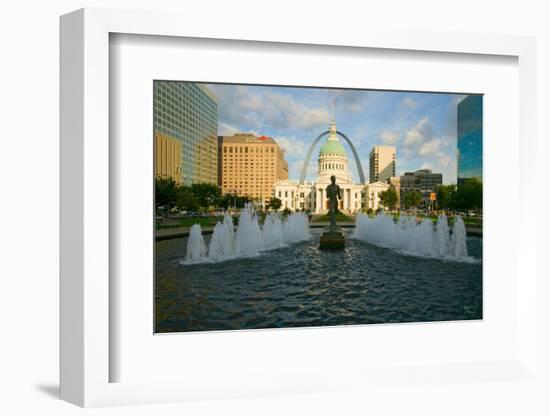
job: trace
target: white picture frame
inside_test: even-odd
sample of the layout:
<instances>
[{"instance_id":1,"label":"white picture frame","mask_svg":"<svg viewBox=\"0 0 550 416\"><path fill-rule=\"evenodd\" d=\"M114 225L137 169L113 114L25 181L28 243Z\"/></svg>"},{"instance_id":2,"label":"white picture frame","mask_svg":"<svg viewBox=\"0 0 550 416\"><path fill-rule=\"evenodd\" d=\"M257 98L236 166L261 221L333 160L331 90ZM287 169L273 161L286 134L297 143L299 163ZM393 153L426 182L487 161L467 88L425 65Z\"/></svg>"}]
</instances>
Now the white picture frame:
<instances>
[{"instance_id":1,"label":"white picture frame","mask_svg":"<svg viewBox=\"0 0 550 416\"><path fill-rule=\"evenodd\" d=\"M234 374L221 374L216 384L206 379L139 383L110 382L109 366L116 358L109 347L110 269L112 265L109 249L110 206L109 109L109 36L113 33L143 35L272 42L285 44L328 45L338 47L375 48L457 54L505 55L517 58L519 67L519 156L522 209L526 214L535 194L533 182L528 180L529 155L536 142L535 129L535 40L529 37L464 33L386 32L366 29L359 38L347 31L333 32L312 29L306 33L297 28L284 28L267 25L243 35L235 34L231 23L206 28L197 21L187 19L184 26L178 14L94 9L82 9L61 17L61 295L60 320L61 398L83 407L181 401L199 398L240 397L267 394L324 392L348 388L352 380L359 386L391 383L396 379L403 380L410 371L386 368L372 369L367 373L343 368L320 378L318 374L283 374L263 380L241 380ZM528 244L535 244L535 219L528 215L520 215L520 250L516 274L521 270L522 278L517 294L518 316L518 355L504 361L461 364L445 363L418 368L416 376L423 380L438 380L480 383L484 378L471 377L472 371L506 375L505 380L537 382L536 271L535 250Z\"/></svg>"}]
</instances>

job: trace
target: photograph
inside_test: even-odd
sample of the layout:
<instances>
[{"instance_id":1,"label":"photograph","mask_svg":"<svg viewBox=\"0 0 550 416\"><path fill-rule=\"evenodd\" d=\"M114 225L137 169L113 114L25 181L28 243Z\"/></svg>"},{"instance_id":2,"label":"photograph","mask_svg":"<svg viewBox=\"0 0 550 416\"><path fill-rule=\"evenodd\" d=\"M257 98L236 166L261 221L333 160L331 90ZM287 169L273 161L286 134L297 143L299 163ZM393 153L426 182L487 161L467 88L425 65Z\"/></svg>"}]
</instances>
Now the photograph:
<instances>
[{"instance_id":1,"label":"photograph","mask_svg":"<svg viewBox=\"0 0 550 416\"><path fill-rule=\"evenodd\" d=\"M154 333L272 329L475 320L483 320L483 95L460 92L425 91L399 91L325 87L237 84L155 79L153 83L153 116L154 180Z\"/></svg>"}]
</instances>

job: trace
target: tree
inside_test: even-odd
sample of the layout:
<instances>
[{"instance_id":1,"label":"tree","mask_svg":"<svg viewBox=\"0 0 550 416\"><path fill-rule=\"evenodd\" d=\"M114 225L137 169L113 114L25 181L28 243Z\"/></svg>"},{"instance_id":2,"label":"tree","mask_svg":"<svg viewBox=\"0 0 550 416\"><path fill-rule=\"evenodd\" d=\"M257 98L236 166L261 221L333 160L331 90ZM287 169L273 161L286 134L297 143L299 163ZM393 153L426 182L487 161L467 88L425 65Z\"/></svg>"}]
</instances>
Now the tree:
<instances>
[{"instance_id":1,"label":"tree","mask_svg":"<svg viewBox=\"0 0 550 416\"><path fill-rule=\"evenodd\" d=\"M460 184L457 189L454 202L454 208L461 210L478 210L482 208L482 185L481 181L474 179L469 179Z\"/></svg>"},{"instance_id":2,"label":"tree","mask_svg":"<svg viewBox=\"0 0 550 416\"><path fill-rule=\"evenodd\" d=\"M282 201L279 198L275 197L271 197L268 204L268 208L275 210L276 212L280 209L282 205Z\"/></svg>"},{"instance_id":3,"label":"tree","mask_svg":"<svg viewBox=\"0 0 550 416\"><path fill-rule=\"evenodd\" d=\"M380 198L382 205L383 205L390 210L394 210L397 204L398 200L398 196L396 190L392 187L388 189L387 190L380 193Z\"/></svg>"},{"instance_id":4,"label":"tree","mask_svg":"<svg viewBox=\"0 0 550 416\"><path fill-rule=\"evenodd\" d=\"M420 192L415 190L414 191L410 191L405 193L403 198L403 202L406 208L415 208L419 206L422 200L422 196Z\"/></svg>"},{"instance_id":5,"label":"tree","mask_svg":"<svg viewBox=\"0 0 550 416\"><path fill-rule=\"evenodd\" d=\"M238 196L237 199L237 207L240 208L244 208L246 204L247 204L253 201L252 200L250 197L246 196Z\"/></svg>"},{"instance_id":6,"label":"tree","mask_svg":"<svg viewBox=\"0 0 550 416\"><path fill-rule=\"evenodd\" d=\"M440 185L435 189L436 193L438 206L441 209L447 209L454 208L454 204L456 195L456 185Z\"/></svg>"},{"instance_id":7,"label":"tree","mask_svg":"<svg viewBox=\"0 0 550 416\"><path fill-rule=\"evenodd\" d=\"M204 208L205 211L208 211L209 207L213 205L218 205L220 201L221 195L220 188L216 185L208 183L196 183L191 185L191 191L194 197L196 197L200 206Z\"/></svg>"},{"instance_id":8,"label":"tree","mask_svg":"<svg viewBox=\"0 0 550 416\"><path fill-rule=\"evenodd\" d=\"M157 210L159 207L163 207L166 209L170 209L176 205L176 197L177 187L174 179L170 178L165 178L157 177L155 180L155 206Z\"/></svg>"},{"instance_id":9,"label":"tree","mask_svg":"<svg viewBox=\"0 0 550 416\"><path fill-rule=\"evenodd\" d=\"M187 186L179 186L176 191L176 205L180 210L193 211L198 210L199 206L199 202L197 197L193 195L191 187Z\"/></svg>"}]
</instances>

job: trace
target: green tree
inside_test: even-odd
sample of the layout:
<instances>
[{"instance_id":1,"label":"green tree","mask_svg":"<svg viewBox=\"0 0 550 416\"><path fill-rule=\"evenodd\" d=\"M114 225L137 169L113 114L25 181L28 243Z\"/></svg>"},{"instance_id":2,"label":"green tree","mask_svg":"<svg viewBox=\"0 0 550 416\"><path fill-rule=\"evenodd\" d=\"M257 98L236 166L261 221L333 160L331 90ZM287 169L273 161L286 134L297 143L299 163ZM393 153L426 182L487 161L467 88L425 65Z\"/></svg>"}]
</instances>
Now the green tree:
<instances>
[{"instance_id":1,"label":"green tree","mask_svg":"<svg viewBox=\"0 0 550 416\"><path fill-rule=\"evenodd\" d=\"M268 204L268 208L275 210L276 212L280 209L282 205L282 201L279 198L275 197L271 197Z\"/></svg>"},{"instance_id":2,"label":"green tree","mask_svg":"<svg viewBox=\"0 0 550 416\"><path fill-rule=\"evenodd\" d=\"M395 210L398 201L398 197L396 189L392 187L388 189L387 190L380 193L380 198L382 205L383 205L390 210Z\"/></svg>"},{"instance_id":3,"label":"green tree","mask_svg":"<svg viewBox=\"0 0 550 416\"><path fill-rule=\"evenodd\" d=\"M480 210L482 207L482 185L481 181L474 179L470 179L460 184L457 188L456 194L454 200L454 208L461 210Z\"/></svg>"},{"instance_id":4,"label":"green tree","mask_svg":"<svg viewBox=\"0 0 550 416\"><path fill-rule=\"evenodd\" d=\"M420 192L415 190L414 191L410 191L405 193L403 198L403 202L406 208L415 208L419 206L422 201L422 196Z\"/></svg>"},{"instance_id":5,"label":"green tree","mask_svg":"<svg viewBox=\"0 0 550 416\"><path fill-rule=\"evenodd\" d=\"M445 209L454 208L454 205L456 193L456 185L439 185L435 190L437 198L437 204L440 209Z\"/></svg>"},{"instance_id":6,"label":"green tree","mask_svg":"<svg viewBox=\"0 0 550 416\"><path fill-rule=\"evenodd\" d=\"M228 193L223 195L222 195L219 200L219 206L225 210L227 210L233 207L235 199L235 195L233 194Z\"/></svg>"},{"instance_id":7,"label":"green tree","mask_svg":"<svg viewBox=\"0 0 550 416\"><path fill-rule=\"evenodd\" d=\"M216 185L208 183L196 183L191 185L191 191L194 197L196 197L200 206L204 208L205 211L208 211L209 207L219 205L221 197L221 193L220 188Z\"/></svg>"},{"instance_id":8,"label":"green tree","mask_svg":"<svg viewBox=\"0 0 550 416\"><path fill-rule=\"evenodd\" d=\"M170 209L176 205L176 197L177 187L174 179L170 178L163 178L157 177L155 180L155 206L157 210L161 207L163 207L166 209Z\"/></svg>"},{"instance_id":9,"label":"green tree","mask_svg":"<svg viewBox=\"0 0 550 416\"><path fill-rule=\"evenodd\" d=\"M236 204L237 208L241 209L245 207L246 204L252 202L252 200L250 197L246 196L237 196L236 200Z\"/></svg>"},{"instance_id":10,"label":"green tree","mask_svg":"<svg viewBox=\"0 0 550 416\"><path fill-rule=\"evenodd\" d=\"M187 186L179 186L176 191L176 205L180 210L193 211L198 210L199 206L199 202L197 197L193 195L191 187Z\"/></svg>"}]
</instances>

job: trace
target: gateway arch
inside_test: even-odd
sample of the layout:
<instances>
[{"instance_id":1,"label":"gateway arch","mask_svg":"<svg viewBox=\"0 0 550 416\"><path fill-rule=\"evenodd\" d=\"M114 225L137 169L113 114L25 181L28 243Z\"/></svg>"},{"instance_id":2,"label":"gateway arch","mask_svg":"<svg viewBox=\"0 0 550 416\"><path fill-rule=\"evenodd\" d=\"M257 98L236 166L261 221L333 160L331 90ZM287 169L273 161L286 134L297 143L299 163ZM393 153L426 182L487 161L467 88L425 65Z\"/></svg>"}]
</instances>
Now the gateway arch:
<instances>
[{"instance_id":1,"label":"gateway arch","mask_svg":"<svg viewBox=\"0 0 550 416\"><path fill-rule=\"evenodd\" d=\"M321 139L325 136L329 134L329 129L319 135L314 141L311 145L306 156L302 169L299 182L300 184L304 184L307 173L307 171L314 148ZM361 184L366 184L364 174L360 160L355 148L353 144L346 135L338 131L335 132L340 136L347 142L351 149L355 160L359 176L359 180Z\"/></svg>"}]
</instances>

